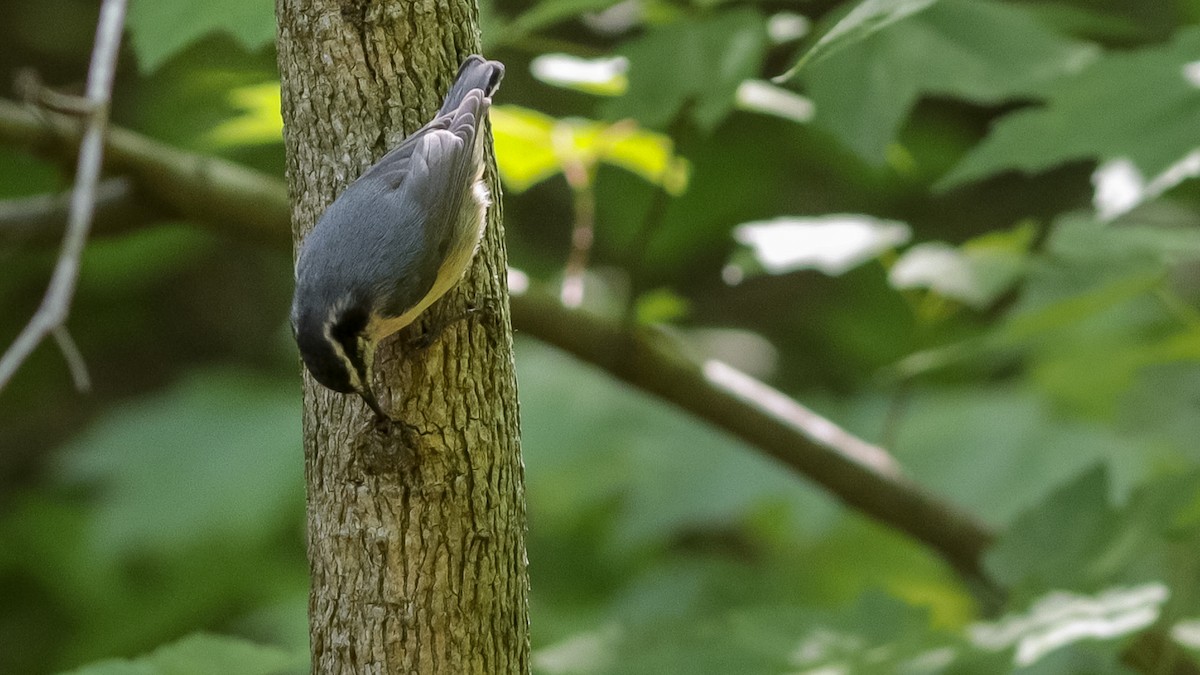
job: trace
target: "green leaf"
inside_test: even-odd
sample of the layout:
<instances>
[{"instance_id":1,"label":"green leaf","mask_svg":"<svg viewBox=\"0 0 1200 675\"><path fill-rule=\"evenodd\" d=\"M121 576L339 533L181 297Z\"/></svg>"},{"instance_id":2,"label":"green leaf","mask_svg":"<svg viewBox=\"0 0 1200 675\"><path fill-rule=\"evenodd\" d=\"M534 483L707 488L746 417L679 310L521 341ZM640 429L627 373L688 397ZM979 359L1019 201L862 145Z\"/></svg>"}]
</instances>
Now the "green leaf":
<instances>
[{"instance_id":1,"label":"green leaf","mask_svg":"<svg viewBox=\"0 0 1200 675\"><path fill-rule=\"evenodd\" d=\"M887 149L918 98L925 95L947 96L985 104L997 104L1016 98L1044 95L1046 84L1063 75L1078 71L1098 54L1093 46L1070 39L1041 25L1020 7L991 0L942 0L926 10L889 26L805 69L804 78L816 107L816 123L828 129L866 161L881 164L887 156Z\"/></svg>"},{"instance_id":2,"label":"green leaf","mask_svg":"<svg viewBox=\"0 0 1200 675\"><path fill-rule=\"evenodd\" d=\"M626 95L608 102L606 116L610 118L634 117L647 126L666 129L686 105L690 115L702 130L710 131L720 123L734 106L737 89L742 82L758 75L767 45L765 22L755 10L737 9L706 17L680 20L649 31L642 37L625 44L620 51L630 60L629 87Z\"/></svg>"},{"instance_id":3,"label":"green leaf","mask_svg":"<svg viewBox=\"0 0 1200 675\"><path fill-rule=\"evenodd\" d=\"M1200 540L1199 500L1200 474L1196 470L1158 475L1138 488L1120 509L1110 505L1108 484L1102 468L1095 468L1060 488L1049 498L1017 519L988 555L985 564L998 580L1012 588L1021 613L972 628L973 639L983 647L1015 646L1017 664L1030 664L1051 648L1056 649L1081 638L1118 644L1121 637L1163 618L1167 625L1177 617L1192 617L1197 609L1194 552Z\"/></svg>"},{"instance_id":4,"label":"green leaf","mask_svg":"<svg viewBox=\"0 0 1200 675\"><path fill-rule=\"evenodd\" d=\"M230 373L209 372L191 376L165 394L127 404L98 421L64 450L61 474L69 481L94 485L100 490L92 520L93 536L100 552L111 555L147 550L169 552L207 538L256 543L276 535L302 502L300 397L276 381Z\"/></svg>"},{"instance_id":5,"label":"green leaf","mask_svg":"<svg viewBox=\"0 0 1200 675\"><path fill-rule=\"evenodd\" d=\"M136 659L115 659L98 662L69 672L63 675L226 675L234 672L240 675L273 675L294 671L303 667L307 660L307 654L258 644L238 638L200 633L191 635Z\"/></svg>"},{"instance_id":6,"label":"green leaf","mask_svg":"<svg viewBox=\"0 0 1200 675\"><path fill-rule=\"evenodd\" d=\"M807 511L813 521L829 516L833 506L755 453L740 447L736 440L719 435L658 400L634 391L540 344L519 341L518 375L528 384L521 391L525 433L523 451L528 463L530 483L544 486L529 493L530 515L547 527L558 527L618 498L616 521L609 536L618 549L628 550L694 528L728 526L742 520L767 503L784 498L788 506Z\"/></svg>"},{"instance_id":7,"label":"green leaf","mask_svg":"<svg viewBox=\"0 0 1200 675\"><path fill-rule=\"evenodd\" d=\"M503 41L507 44L519 41L521 37L526 36L588 12L599 12L617 3L621 0L542 0L516 18L504 27Z\"/></svg>"},{"instance_id":8,"label":"green leaf","mask_svg":"<svg viewBox=\"0 0 1200 675\"><path fill-rule=\"evenodd\" d=\"M1075 77L1062 80L1044 90L1046 104L1006 115L995 125L990 135L937 184L944 189L1012 169L1032 174L1069 161L1127 158L1146 176L1158 174L1200 145L1200 91L1192 65L1200 51L1200 27L1180 30L1169 44L1134 51L1109 53Z\"/></svg>"},{"instance_id":9,"label":"green leaf","mask_svg":"<svg viewBox=\"0 0 1200 675\"><path fill-rule=\"evenodd\" d=\"M1117 523L1117 514L1109 505L1110 486L1107 473L1102 467L1095 467L1058 489L1040 504L1016 518L1009 527L1005 535L988 553L985 560L986 567L996 580L1010 587L1022 584L1040 589L1067 588L1086 590L1106 581L1089 574L1100 553L1109 542Z\"/></svg>"},{"instance_id":10,"label":"green leaf","mask_svg":"<svg viewBox=\"0 0 1200 675\"><path fill-rule=\"evenodd\" d=\"M139 63L143 71L151 73L172 57L202 37L217 31L225 32L235 38L241 46L251 51L257 50L273 41L275 34L274 4L266 0L209 0L205 2L189 2L174 0L133 0L128 12L127 25L131 33L131 42L139 57Z\"/></svg>"},{"instance_id":11,"label":"green leaf","mask_svg":"<svg viewBox=\"0 0 1200 675\"><path fill-rule=\"evenodd\" d=\"M61 188L60 177L52 164L30 154L5 147L0 149L0 198L22 197Z\"/></svg>"},{"instance_id":12,"label":"green leaf","mask_svg":"<svg viewBox=\"0 0 1200 675\"><path fill-rule=\"evenodd\" d=\"M906 467L917 480L935 492L1000 526L1008 523L1023 510L1043 499L1063 482L1099 463L1113 462L1136 451L1137 447L1104 426L1080 422L1061 415L1047 398L1022 386L942 387L915 395L906 404L907 412L890 449L904 459ZM1140 463L1116 473L1119 487L1125 490L1144 469Z\"/></svg>"},{"instance_id":13,"label":"green leaf","mask_svg":"<svg viewBox=\"0 0 1200 675\"><path fill-rule=\"evenodd\" d=\"M635 312L639 324L645 325L674 322L686 316L689 310L689 302L686 298L669 288L660 288L645 292L637 298Z\"/></svg>"},{"instance_id":14,"label":"green leaf","mask_svg":"<svg viewBox=\"0 0 1200 675\"><path fill-rule=\"evenodd\" d=\"M938 0L863 0L851 9L820 38L799 60L794 66L785 73L773 79L778 83L792 78L807 64L816 62L834 53L842 47L861 41L876 32L896 22L925 10Z\"/></svg>"},{"instance_id":15,"label":"green leaf","mask_svg":"<svg viewBox=\"0 0 1200 675\"><path fill-rule=\"evenodd\" d=\"M535 662L548 667L552 658L561 665L561 669L545 668L547 673L586 673L632 675L670 673L685 673L701 675L804 673L932 673L955 656L946 648L952 637L930 628L928 613L876 590L861 593L856 604L836 614L776 603L751 606L716 614L711 611L639 622L632 621L577 636L534 655ZM942 652L931 660L930 653L935 650Z\"/></svg>"},{"instance_id":16,"label":"green leaf","mask_svg":"<svg viewBox=\"0 0 1200 675\"><path fill-rule=\"evenodd\" d=\"M1200 230L1188 227L1161 226L1136 222L1105 223L1089 214L1068 214L1058 219L1050 231L1043 258L1032 266L1021 297L1008 318L1005 333L1011 340L1022 340L1054 330L1066 328L1131 301L1163 285L1164 276L1175 266L1200 260Z\"/></svg>"}]
</instances>

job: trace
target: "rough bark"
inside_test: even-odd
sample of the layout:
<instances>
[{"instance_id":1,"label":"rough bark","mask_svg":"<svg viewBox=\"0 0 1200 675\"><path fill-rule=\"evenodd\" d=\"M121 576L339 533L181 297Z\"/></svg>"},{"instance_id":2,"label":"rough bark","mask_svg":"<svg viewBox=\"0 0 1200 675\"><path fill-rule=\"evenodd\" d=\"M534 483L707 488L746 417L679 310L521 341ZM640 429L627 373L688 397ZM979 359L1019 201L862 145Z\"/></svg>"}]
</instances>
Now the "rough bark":
<instances>
[{"instance_id":1,"label":"rough bark","mask_svg":"<svg viewBox=\"0 0 1200 675\"><path fill-rule=\"evenodd\" d=\"M402 438L383 437L373 429L369 413L357 398L330 393L305 376L305 457L308 492L308 541L312 586L310 597L311 644L314 673L528 673L528 634L523 473L519 450L518 415L505 277L505 255L498 206L492 206L485 242L465 280L432 308L417 325L379 347L376 390L382 403L419 432ZM406 134L416 129L436 110L462 58L479 50L476 5L468 0L277 0L279 62L294 240L299 241L338 192ZM413 349L411 337L429 329L438 335L429 347ZM493 196L500 197L492 170Z\"/></svg>"}]
</instances>

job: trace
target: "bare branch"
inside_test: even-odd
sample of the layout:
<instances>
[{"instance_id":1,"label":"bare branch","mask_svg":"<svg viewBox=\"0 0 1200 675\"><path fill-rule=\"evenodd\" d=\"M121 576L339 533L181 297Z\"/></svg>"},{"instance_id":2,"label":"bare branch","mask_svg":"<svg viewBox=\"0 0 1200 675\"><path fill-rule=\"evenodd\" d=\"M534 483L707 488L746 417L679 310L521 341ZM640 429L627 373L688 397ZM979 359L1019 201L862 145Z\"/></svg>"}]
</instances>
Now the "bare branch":
<instances>
[{"instance_id":1,"label":"bare branch","mask_svg":"<svg viewBox=\"0 0 1200 675\"><path fill-rule=\"evenodd\" d=\"M95 43L87 79L86 98L90 105L80 146L75 185L71 200L68 226L59 257L46 293L39 308L0 361L0 391L4 388L21 365L43 339L61 327L68 315L78 276L80 257L86 242L92 219L92 209L102 163L105 130L116 64L123 28L126 5L125 0L104 0L100 11Z\"/></svg>"},{"instance_id":2,"label":"bare branch","mask_svg":"<svg viewBox=\"0 0 1200 675\"><path fill-rule=\"evenodd\" d=\"M829 490L841 500L877 520L905 532L932 548L958 569L982 581L981 557L995 536L988 527L956 507L933 496L903 474L899 466L886 451L861 440L779 392L728 366L714 362L700 366L686 359L667 334L651 328L629 333L620 323L564 307L544 297L532 294L512 297L513 322L522 330L600 367L628 383L649 392L738 437Z\"/></svg>"},{"instance_id":3,"label":"bare branch","mask_svg":"<svg viewBox=\"0 0 1200 675\"><path fill-rule=\"evenodd\" d=\"M186 152L117 126L109 126L103 164L109 172L125 173L134 182L143 202L170 217L189 219L245 240L290 250L289 224L291 219L287 190L282 180L222 159ZM56 157L72 157L79 146L81 137L77 118L47 111L36 114L10 101L0 100L0 142Z\"/></svg>"},{"instance_id":4,"label":"bare branch","mask_svg":"<svg viewBox=\"0 0 1200 675\"><path fill-rule=\"evenodd\" d=\"M59 325L52 330L51 335L55 340L67 364L77 391L81 393L88 393L91 389L91 381L85 360L73 339L64 325Z\"/></svg>"},{"instance_id":5,"label":"bare branch","mask_svg":"<svg viewBox=\"0 0 1200 675\"><path fill-rule=\"evenodd\" d=\"M48 194L0 202L0 246L14 247L25 244L41 245L62 241L69 218L71 192L60 194ZM91 236L120 233L139 228L156 217L157 212L147 206L135 189L134 182L128 177L120 176L102 179L96 188Z\"/></svg>"}]
</instances>

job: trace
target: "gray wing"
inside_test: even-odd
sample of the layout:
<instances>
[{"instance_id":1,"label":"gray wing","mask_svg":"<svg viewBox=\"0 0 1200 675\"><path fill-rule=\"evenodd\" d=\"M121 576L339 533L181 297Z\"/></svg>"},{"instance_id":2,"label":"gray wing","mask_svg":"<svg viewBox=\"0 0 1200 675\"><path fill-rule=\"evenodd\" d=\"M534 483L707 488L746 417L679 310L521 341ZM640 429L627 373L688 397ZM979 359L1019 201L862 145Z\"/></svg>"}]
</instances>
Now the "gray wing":
<instances>
[{"instance_id":1,"label":"gray wing","mask_svg":"<svg viewBox=\"0 0 1200 675\"><path fill-rule=\"evenodd\" d=\"M406 215L400 226L407 231L394 233L406 240L404 249L415 252L411 257L396 262L403 268L396 270L403 281L383 307L385 314L400 315L417 303L433 285L442 262L461 234L462 214L482 163L479 124L490 103L479 89L468 93L457 108L439 116L407 139L369 171L365 179L380 181L384 199L393 200L395 208Z\"/></svg>"}]
</instances>

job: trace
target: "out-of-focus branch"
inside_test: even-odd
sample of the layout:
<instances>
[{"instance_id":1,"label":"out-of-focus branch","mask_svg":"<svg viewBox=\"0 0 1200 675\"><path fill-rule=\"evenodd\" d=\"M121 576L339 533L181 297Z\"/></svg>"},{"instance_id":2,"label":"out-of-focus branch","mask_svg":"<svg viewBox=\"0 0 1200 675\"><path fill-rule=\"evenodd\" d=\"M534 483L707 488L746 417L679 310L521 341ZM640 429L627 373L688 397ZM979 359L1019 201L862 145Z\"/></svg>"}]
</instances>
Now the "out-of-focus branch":
<instances>
[{"instance_id":1,"label":"out-of-focus branch","mask_svg":"<svg viewBox=\"0 0 1200 675\"><path fill-rule=\"evenodd\" d=\"M86 376L81 379L79 373L82 362L65 328L78 277L80 260L92 221L92 210L101 169L109 106L124 23L126 0L104 0L100 9L95 42L89 67L84 102L86 118L80 142L74 188L71 195L67 228L59 257L41 305L13 343L0 359L0 389L1 391L26 359L47 336L54 335L64 351L77 383L86 382Z\"/></svg>"},{"instance_id":2,"label":"out-of-focus branch","mask_svg":"<svg viewBox=\"0 0 1200 675\"><path fill-rule=\"evenodd\" d=\"M779 392L725 364L713 361L700 365L684 357L669 337L656 329L625 330L621 323L563 307L546 296L532 294L512 297L513 323L521 330L600 367L624 381L668 401L748 443L829 490L842 501L877 520L907 533L930 547L961 571L982 580L981 556L994 537L989 528L957 508L928 493L906 476L887 452L856 437Z\"/></svg>"},{"instance_id":3,"label":"out-of-focus branch","mask_svg":"<svg viewBox=\"0 0 1200 675\"><path fill-rule=\"evenodd\" d=\"M759 381L717 362L701 365L688 360L665 333L651 328L630 331L620 322L565 308L548 294L533 293L511 297L514 324L520 330L602 368L630 384L662 398L728 432L826 488L844 502L926 544L959 569L980 579L980 559L993 536L987 527L955 507L929 494L908 478L885 450L864 442ZM143 197L160 210L158 217L186 217L285 251L289 247L287 195L280 181L248 169L170 149L131 132L114 128L110 136L110 166L132 176L140 189L119 182L123 199L114 199L109 207L132 210L132 203ZM51 150L68 153L71 148L26 112L0 101L0 142L21 143L32 135L43 145L52 138ZM246 202L249 194L258 196L253 204ZM202 200L180 196L203 194ZM61 120L51 114L56 128Z\"/></svg>"},{"instance_id":4,"label":"out-of-focus branch","mask_svg":"<svg viewBox=\"0 0 1200 675\"><path fill-rule=\"evenodd\" d=\"M120 127L109 127L103 166L111 173L122 173L133 179L139 192L149 205L173 217L193 220L243 239L275 246L290 246L288 232L290 217L286 187L281 180L222 159L185 152ZM0 143L62 158L72 157L79 146L81 134L76 119L47 111L32 111L10 101L0 100Z\"/></svg>"},{"instance_id":5,"label":"out-of-focus branch","mask_svg":"<svg viewBox=\"0 0 1200 675\"><path fill-rule=\"evenodd\" d=\"M22 244L45 245L60 241L64 234L69 212L70 192L56 195L42 195L0 202L0 246L13 246ZM102 179L96 189L91 236L117 234L142 227L145 223L159 216L136 192L133 181L129 177L120 176Z\"/></svg>"}]
</instances>

